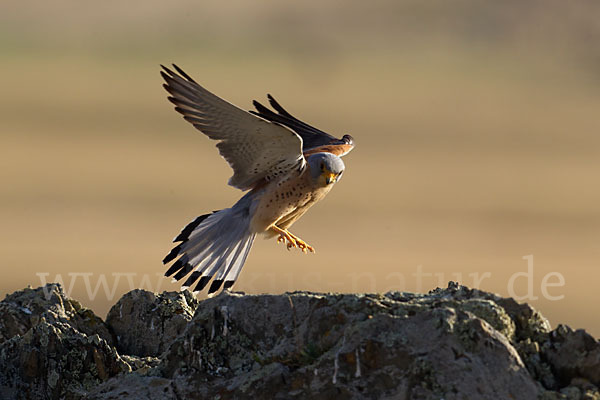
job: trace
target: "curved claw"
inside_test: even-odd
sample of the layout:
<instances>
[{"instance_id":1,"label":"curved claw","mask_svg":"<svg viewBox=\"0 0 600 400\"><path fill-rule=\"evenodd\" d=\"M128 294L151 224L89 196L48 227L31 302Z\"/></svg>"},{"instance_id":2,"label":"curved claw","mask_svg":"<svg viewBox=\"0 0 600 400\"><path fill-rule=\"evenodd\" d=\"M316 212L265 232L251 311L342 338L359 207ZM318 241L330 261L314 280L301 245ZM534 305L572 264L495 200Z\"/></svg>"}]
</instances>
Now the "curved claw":
<instances>
[{"instance_id":1,"label":"curved claw","mask_svg":"<svg viewBox=\"0 0 600 400\"><path fill-rule=\"evenodd\" d=\"M285 243L288 250L289 250L293 247L296 247L302 250L303 253L307 253L310 252L314 253L315 249L311 246L298 237L294 235L288 231L275 226L271 228L280 235L277 240L278 243Z\"/></svg>"}]
</instances>

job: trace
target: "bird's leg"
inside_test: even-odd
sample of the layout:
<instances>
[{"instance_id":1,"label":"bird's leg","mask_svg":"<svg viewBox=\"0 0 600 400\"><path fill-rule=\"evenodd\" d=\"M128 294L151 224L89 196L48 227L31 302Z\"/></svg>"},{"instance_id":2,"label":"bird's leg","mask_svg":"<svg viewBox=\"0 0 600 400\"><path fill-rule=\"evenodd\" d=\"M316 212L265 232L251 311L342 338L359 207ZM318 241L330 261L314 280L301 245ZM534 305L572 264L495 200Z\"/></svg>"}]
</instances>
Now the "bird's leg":
<instances>
[{"instance_id":1,"label":"bird's leg","mask_svg":"<svg viewBox=\"0 0 600 400\"><path fill-rule=\"evenodd\" d=\"M275 225L274 225L270 228L274 231L279 234L279 236L277 240L279 244L280 243L283 242L284 244L287 240L287 246L288 250L292 247L297 247L295 241L293 237L287 230L283 229L280 228Z\"/></svg>"},{"instance_id":2,"label":"bird's leg","mask_svg":"<svg viewBox=\"0 0 600 400\"><path fill-rule=\"evenodd\" d=\"M290 232L284 229L279 228L275 224L270 228L280 235L277 242L285 242L287 239L287 246L289 250L292 247L297 247L301 249L305 253L309 251L314 253L315 251L313 247L309 245L301 239Z\"/></svg>"}]
</instances>

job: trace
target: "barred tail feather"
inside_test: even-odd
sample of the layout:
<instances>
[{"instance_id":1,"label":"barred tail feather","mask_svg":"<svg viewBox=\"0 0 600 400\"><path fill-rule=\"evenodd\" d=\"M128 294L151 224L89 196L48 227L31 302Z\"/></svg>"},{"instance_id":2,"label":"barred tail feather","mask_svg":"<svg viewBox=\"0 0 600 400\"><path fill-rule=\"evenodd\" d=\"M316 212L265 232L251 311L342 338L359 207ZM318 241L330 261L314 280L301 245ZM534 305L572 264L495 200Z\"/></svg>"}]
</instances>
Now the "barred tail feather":
<instances>
[{"instance_id":1,"label":"barred tail feather","mask_svg":"<svg viewBox=\"0 0 600 400\"><path fill-rule=\"evenodd\" d=\"M244 250L243 256L239 259L237 259L241 262L233 263L231 266L224 274L224 282L225 280L224 288L226 289L230 288L234 284L238 277L241 271L245 261L249 253L255 238L254 234L249 240Z\"/></svg>"},{"instance_id":2,"label":"barred tail feather","mask_svg":"<svg viewBox=\"0 0 600 400\"><path fill-rule=\"evenodd\" d=\"M224 282L224 288L227 289L233 285L243 266L251 248L255 238L255 235L251 235L242 243L238 247L234 256L225 262L226 268L219 268L216 276L208 292L211 293L218 290ZM231 271L237 271L237 273L230 276Z\"/></svg>"},{"instance_id":3,"label":"barred tail feather","mask_svg":"<svg viewBox=\"0 0 600 400\"><path fill-rule=\"evenodd\" d=\"M241 201L233 207L198 217L184 228L174 241L180 241L163 260L164 265L177 258L164 275L169 276L173 275L174 280L179 281L189 274L181 288L190 287L198 281L194 291L199 291L205 288L211 279L216 275L209 289L209 294L217 291L225 281L225 288L231 287L237 278L248 255L256 235L248 230L250 219L247 206L246 208Z\"/></svg>"}]
</instances>

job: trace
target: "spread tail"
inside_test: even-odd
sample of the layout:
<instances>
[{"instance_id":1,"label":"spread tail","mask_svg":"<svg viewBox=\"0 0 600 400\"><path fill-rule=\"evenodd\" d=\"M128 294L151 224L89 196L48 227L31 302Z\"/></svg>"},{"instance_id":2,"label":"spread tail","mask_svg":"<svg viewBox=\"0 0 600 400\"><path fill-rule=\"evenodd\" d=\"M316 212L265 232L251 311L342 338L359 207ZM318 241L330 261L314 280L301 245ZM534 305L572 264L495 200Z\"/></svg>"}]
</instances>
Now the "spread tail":
<instances>
[{"instance_id":1,"label":"spread tail","mask_svg":"<svg viewBox=\"0 0 600 400\"><path fill-rule=\"evenodd\" d=\"M174 242L179 242L164 259L162 263L166 264L177 258L164 275L168 277L174 274L174 280L179 281L189 274L181 288L189 288L197 281L194 292L203 290L210 280L215 277L207 293L216 292L222 285L226 289L233 285L240 273L254 241L256 234L249 232L249 223L250 219L247 207L241 207L239 202L233 207L197 217L194 221L188 224L174 240Z\"/></svg>"}]
</instances>

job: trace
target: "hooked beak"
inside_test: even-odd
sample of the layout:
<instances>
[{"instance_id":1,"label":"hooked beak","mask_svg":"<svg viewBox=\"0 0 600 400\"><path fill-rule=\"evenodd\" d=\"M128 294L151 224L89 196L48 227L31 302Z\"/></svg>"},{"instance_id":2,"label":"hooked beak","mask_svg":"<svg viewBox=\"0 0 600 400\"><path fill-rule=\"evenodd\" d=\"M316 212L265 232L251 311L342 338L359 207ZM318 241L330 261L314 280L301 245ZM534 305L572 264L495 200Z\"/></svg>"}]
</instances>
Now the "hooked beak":
<instances>
[{"instance_id":1,"label":"hooked beak","mask_svg":"<svg viewBox=\"0 0 600 400\"><path fill-rule=\"evenodd\" d=\"M332 173L328 173L326 176L326 183L329 184L335 183L337 179L337 175Z\"/></svg>"}]
</instances>

